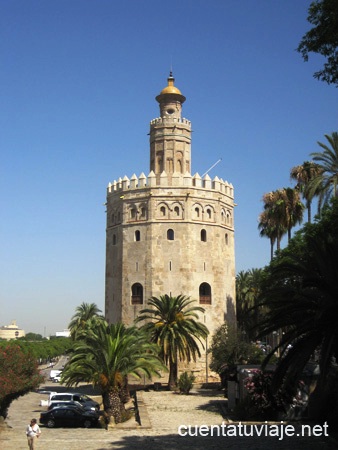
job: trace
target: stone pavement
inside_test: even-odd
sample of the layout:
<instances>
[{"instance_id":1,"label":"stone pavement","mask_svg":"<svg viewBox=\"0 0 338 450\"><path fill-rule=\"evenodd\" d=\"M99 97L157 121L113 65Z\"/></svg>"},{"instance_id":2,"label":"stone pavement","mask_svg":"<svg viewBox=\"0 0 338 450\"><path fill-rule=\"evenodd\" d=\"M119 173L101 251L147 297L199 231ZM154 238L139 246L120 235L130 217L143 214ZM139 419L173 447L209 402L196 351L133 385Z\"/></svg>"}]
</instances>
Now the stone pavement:
<instances>
[{"instance_id":1,"label":"stone pavement","mask_svg":"<svg viewBox=\"0 0 338 450\"><path fill-rule=\"evenodd\" d=\"M138 450L142 449L153 450L176 450L180 447L197 450L239 449L262 450L280 449L295 450L329 450L338 448L337 442L329 436L307 437L296 436L279 439L280 436L266 437L268 428L256 429L261 431L262 436L258 437L255 431L253 436L244 436L244 431L251 435L250 428L244 429L227 422L224 416L224 408L225 400L222 393L214 390L196 389L188 396L183 396L166 391L155 391L151 389L147 391L140 391L138 395L141 412L141 427L134 421L107 429L70 429L62 428L50 429L42 427L42 434L37 446L38 450L108 450L112 449L121 450ZM28 448L25 433L26 425L32 417L39 418L40 412L47 408L40 405L40 401L47 399L46 394L33 392L14 401L10 408L6 427L0 428L0 450L19 450ZM214 434L218 430L222 431L222 421L236 436L210 435L212 425ZM181 425L181 433L187 436L180 436L177 429ZM190 436L188 434L188 425L192 426ZM201 427L197 436L195 426ZM57 384L57 390L66 390ZM53 389L56 385L50 385L48 389ZM295 432L299 434L301 430L297 428ZM223 426L223 432L227 428Z\"/></svg>"}]
</instances>

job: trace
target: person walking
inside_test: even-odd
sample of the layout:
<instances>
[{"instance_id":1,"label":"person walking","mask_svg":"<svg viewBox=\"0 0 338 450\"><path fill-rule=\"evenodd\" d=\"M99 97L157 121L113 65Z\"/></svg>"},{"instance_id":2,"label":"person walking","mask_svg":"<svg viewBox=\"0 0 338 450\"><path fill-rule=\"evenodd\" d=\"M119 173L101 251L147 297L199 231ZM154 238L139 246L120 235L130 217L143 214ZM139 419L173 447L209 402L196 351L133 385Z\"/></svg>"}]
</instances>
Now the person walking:
<instances>
[{"instance_id":1,"label":"person walking","mask_svg":"<svg viewBox=\"0 0 338 450\"><path fill-rule=\"evenodd\" d=\"M39 437L41 434L41 432L36 419L32 419L29 425L27 426L26 431L27 438L28 442L28 446L30 450L34 450L35 449L36 441Z\"/></svg>"}]
</instances>

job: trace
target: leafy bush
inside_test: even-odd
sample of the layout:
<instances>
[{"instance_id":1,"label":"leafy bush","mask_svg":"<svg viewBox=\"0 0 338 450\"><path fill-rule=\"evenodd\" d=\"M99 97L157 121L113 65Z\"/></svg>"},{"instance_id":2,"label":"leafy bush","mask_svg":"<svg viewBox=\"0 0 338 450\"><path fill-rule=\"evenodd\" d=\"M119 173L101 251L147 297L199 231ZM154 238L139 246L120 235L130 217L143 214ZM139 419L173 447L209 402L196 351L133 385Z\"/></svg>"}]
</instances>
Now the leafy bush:
<instances>
[{"instance_id":1,"label":"leafy bush","mask_svg":"<svg viewBox=\"0 0 338 450\"><path fill-rule=\"evenodd\" d=\"M35 356L33 354L24 352L18 345L9 343L5 346L0 346L0 416L6 418L9 405L15 399L38 387L45 379L39 373Z\"/></svg>"},{"instance_id":2,"label":"leafy bush","mask_svg":"<svg viewBox=\"0 0 338 450\"><path fill-rule=\"evenodd\" d=\"M302 409L305 404L303 393L305 395L305 384L301 381L295 383L294 390L287 391L283 390L274 391L272 388L272 382L273 374L270 372L264 372L259 369L251 369L252 375L247 378L244 382L247 393L246 397L240 403L236 408L235 413L240 420L277 420L282 413L287 418L290 413L297 409Z\"/></svg>"},{"instance_id":3,"label":"leafy bush","mask_svg":"<svg viewBox=\"0 0 338 450\"><path fill-rule=\"evenodd\" d=\"M181 394L185 394L185 395L189 394L190 390L192 389L194 381L195 381L195 377L192 373L190 374L186 373L188 372L183 372L180 376L178 382L178 386Z\"/></svg>"}]
</instances>

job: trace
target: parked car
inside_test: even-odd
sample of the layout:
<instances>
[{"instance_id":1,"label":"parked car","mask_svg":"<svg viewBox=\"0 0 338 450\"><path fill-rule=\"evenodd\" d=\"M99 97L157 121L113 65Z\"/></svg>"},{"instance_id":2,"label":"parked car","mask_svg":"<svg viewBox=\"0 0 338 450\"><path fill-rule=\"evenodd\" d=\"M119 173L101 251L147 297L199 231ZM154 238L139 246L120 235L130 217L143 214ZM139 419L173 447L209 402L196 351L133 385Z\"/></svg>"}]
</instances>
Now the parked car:
<instances>
[{"instance_id":1,"label":"parked car","mask_svg":"<svg viewBox=\"0 0 338 450\"><path fill-rule=\"evenodd\" d=\"M54 408L46 412L40 412L40 424L46 425L49 429L57 426L74 427L78 427L82 426L86 428L98 425L99 414L92 411L86 411L76 407L60 406L61 407Z\"/></svg>"},{"instance_id":2,"label":"parked car","mask_svg":"<svg viewBox=\"0 0 338 450\"><path fill-rule=\"evenodd\" d=\"M81 404L80 402L76 401L51 401L47 409L48 411L54 408L62 406L75 407L84 411L90 411L95 413L98 411L89 404Z\"/></svg>"},{"instance_id":3,"label":"parked car","mask_svg":"<svg viewBox=\"0 0 338 450\"><path fill-rule=\"evenodd\" d=\"M52 402L59 401L76 401L82 404L83 405L89 406L93 410L97 410L97 412L100 408L100 407L99 403L93 400L89 397L86 395L78 393L60 393L52 392L49 397L48 403L48 407Z\"/></svg>"}]
</instances>

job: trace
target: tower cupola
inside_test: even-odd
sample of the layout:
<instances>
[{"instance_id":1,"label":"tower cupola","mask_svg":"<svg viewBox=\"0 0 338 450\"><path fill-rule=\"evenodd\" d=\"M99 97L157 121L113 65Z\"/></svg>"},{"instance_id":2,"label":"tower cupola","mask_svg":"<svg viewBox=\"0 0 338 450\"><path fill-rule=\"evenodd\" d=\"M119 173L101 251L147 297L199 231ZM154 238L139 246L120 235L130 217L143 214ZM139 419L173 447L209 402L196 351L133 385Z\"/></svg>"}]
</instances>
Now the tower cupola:
<instances>
[{"instance_id":1,"label":"tower cupola","mask_svg":"<svg viewBox=\"0 0 338 450\"><path fill-rule=\"evenodd\" d=\"M190 173L191 161L191 122L181 117L182 109L182 104L185 102L186 98L174 84L175 80L171 71L168 80L168 85L156 96L156 100L159 104L160 110L160 117L151 121L150 128L150 170L154 171L158 181L163 171L168 177L168 181L170 184L173 173L183 174Z\"/></svg>"},{"instance_id":2,"label":"tower cupola","mask_svg":"<svg viewBox=\"0 0 338 450\"><path fill-rule=\"evenodd\" d=\"M174 117L178 118L181 117L181 113L182 105L185 102L186 98L177 87L174 86L175 79L172 74L171 71L167 80L168 84L160 93L156 98L157 102L159 103L160 109L160 117Z\"/></svg>"}]
</instances>

